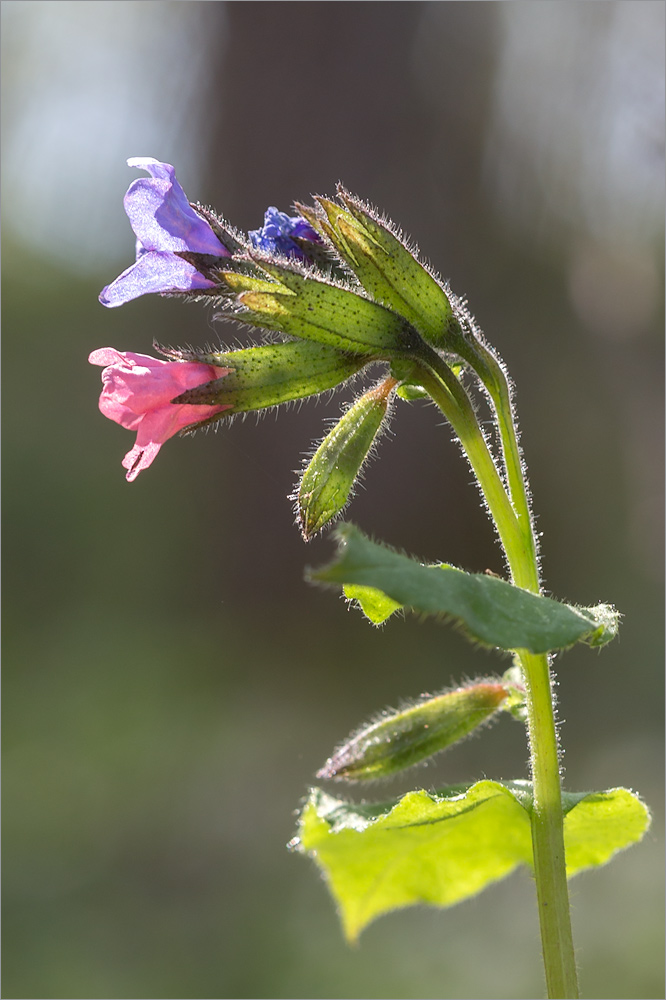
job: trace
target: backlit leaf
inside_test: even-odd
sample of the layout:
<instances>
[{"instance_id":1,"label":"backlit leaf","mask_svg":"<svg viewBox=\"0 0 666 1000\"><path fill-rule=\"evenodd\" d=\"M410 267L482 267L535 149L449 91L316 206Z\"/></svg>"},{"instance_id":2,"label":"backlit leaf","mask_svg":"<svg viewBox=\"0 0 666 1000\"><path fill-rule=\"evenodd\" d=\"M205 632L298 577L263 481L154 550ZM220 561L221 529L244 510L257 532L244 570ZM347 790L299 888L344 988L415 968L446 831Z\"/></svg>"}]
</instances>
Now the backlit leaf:
<instances>
[{"instance_id":1,"label":"backlit leaf","mask_svg":"<svg viewBox=\"0 0 666 1000\"><path fill-rule=\"evenodd\" d=\"M524 781L502 783L485 780L469 785L452 786L431 794L419 789L391 802L375 805L351 803L334 797L319 788L313 789L302 813L297 836L290 846L311 856L321 870L338 907L346 938L353 942L373 919L392 910L418 904L447 907L473 896L522 865L532 865L532 848L530 823L531 785ZM623 788L594 793L564 794L564 832L568 876L605 863L617 852L639 841L650 824L649 811L636 795Z\"/></svg>"}]
</instances>

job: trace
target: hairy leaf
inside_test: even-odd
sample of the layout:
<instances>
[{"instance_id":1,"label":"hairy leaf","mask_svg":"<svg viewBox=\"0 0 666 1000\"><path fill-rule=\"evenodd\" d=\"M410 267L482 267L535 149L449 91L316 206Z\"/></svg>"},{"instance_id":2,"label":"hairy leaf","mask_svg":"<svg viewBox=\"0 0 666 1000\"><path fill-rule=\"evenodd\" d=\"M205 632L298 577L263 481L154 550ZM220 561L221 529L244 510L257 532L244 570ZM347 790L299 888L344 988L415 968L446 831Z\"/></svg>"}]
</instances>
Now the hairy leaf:
<instances>
[{"instance_id":1,"label":"hairy leaf","mask_svg":"<svg viewBox=\"0 0 666 1000\"><path fill-rule=\"evenodd\" d=\"M330 565L309 574L311 580L327 584L354 585L379 591L397 605L424 614L451 617L474 641L508 650L523 648L535 654L565 648L579 641L601 646L617 634L618 614L606 604L590 609L573 607L544 596L538 596L495 577L482 574L470 574L447 564L424 565L383 545L373 542L352 525L346 523L336 530L339 548L336 558ZM388 617L390 606L379 601L376 594L361 592L357 599L372 622L377 624Z\"/></svg>"},{"instance_id":2,"label":"hairy leaf","mask_svg":"<svg viewBox=\"0 0 666 1000\"><path fill-rule=\"evenodd\" d=\"M413 790L395 801L378 805L359 805L335 798L319 788L313 789L302 813L297 836L290 846L310 855L321 870L337 904L346 937L352 942L373 919L392 910L420 903L445 908L474 895L522 865L532 865L532 849L530 825L531 785L524 781L502 783L486 780L469 785L451 786L432 794ZM596 793L564 794L564 832L568 876L607 862L615 853L639 841L650 824L649 811L636 795L622 788Z\"/></svg>"}]
</instances>

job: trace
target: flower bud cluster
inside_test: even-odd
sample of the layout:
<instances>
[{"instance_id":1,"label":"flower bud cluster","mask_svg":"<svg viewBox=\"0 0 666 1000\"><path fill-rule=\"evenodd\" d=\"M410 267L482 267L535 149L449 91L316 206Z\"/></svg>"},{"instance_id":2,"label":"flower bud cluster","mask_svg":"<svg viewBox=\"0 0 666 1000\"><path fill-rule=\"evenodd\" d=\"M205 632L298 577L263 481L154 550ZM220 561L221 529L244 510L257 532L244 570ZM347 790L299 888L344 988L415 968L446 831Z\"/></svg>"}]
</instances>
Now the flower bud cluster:
<instances>
[{"instance_id":1,"label":"flower bud cluster","mask_svg":"<svg viewBox=\"0 0 666 1000\"><path fill-rule=\"evenodd\" d=\"M460 326L454 314L447 289L424 267L398 234L364 203L338 185L338 202L322 197L316 198L316 208L296 205L301 213L344 261L368 294L403 317L433 346L452 351L460 334Z\"/></svg>"},{"instance_id":2,"label":"flower bud cluster","mask_svg":"<svg viewBox=\"0 0 666 1000\"><path fill-rule=\"evenodd\" d=\"M210 209L188 201L171 165L149 157L136 157L127 162L149 174L132 182L123 203L136 237L136 261L101 291L100 302L114 308L147 293L211 300L219 311L217 315L281 336L283 340L234 351L205 352L162 349L167 361L105 348L91 353L90 362L103 365L100 409L109 418L138 433L136 443L123 461L129 481L150 465L165 440L177 433L186 433L238 413L261 410L335 388L372 363L387 362L392 376L355 402L318 447L298 490L299 517L305 538L318 531L344 508L363 464L385 420L390 395L410 380L415 361L435 349L452 352L460 332L446 288L422 265L396 232L360 201L340 187L337 201L318 196L313 207L298 206L296 217L268 207L262 227L243 235Z\"/></svg>"}]
</instances>

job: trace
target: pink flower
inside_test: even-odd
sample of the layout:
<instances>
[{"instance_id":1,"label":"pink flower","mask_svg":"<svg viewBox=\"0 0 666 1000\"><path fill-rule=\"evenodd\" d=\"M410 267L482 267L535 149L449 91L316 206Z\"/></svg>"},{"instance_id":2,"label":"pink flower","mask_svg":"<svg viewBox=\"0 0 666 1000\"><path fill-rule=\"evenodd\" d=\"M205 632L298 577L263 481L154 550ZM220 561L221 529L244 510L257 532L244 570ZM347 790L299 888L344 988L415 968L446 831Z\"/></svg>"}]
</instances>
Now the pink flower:
<instances>
[{"instance_id":1,"label":"pink flower","mask_svg":"<svg viewBox=\"0 0 666 1000\"><path fill-rule=\"evenodd\" d=\"M139 354L118 351L112 348L102 348L91 353L88 360L92 364L104 366L102 377L103 389L100 397L99 408L104 415L127 429L137 431L136 443L123 460L122 465L127 471L126 480L131 482L153 462L163 443L184 428L201 422L231 407L230 405L208 405L174 404L170 401L185 391L228 375L233 370L196 362L165 361Z\"/></svg>"}]
</instances>

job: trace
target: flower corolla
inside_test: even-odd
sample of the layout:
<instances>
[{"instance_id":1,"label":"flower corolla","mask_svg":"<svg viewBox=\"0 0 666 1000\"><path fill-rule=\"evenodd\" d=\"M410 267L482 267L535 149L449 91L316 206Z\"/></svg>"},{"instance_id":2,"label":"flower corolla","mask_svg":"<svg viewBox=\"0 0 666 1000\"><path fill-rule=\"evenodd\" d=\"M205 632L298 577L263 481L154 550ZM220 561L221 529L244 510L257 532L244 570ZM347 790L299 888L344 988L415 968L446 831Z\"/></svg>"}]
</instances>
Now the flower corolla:
<instances>
[{"instance_id":1,"label":"flower corolla","mask_svg":"<svg viewBox=\"0 0 666 1000\"><path fill-rule=\"evenodd\" d=\"M100 302L107 307L115 307L147 293L181 292L201 290L214 287L214 283L199 272L193 264L178 255L187 252L223 257L231 256L230 252L219 240L206 220L193 209L175 175L174 167L150 157L134 157L127 161L128 165L146 170L151 176L139 178L131 184L124 198L124 207L136 237L136 261L109 285L104 288L99 297Z\"/></svg>"},{"instance_id":2,"label":"flower corolla","mask_svg":"<svg viewBox=\"0 0 666 1000\"><path fill-rule=\"evenodd\" d=\"M301 216L291 217L272 206L265 211L263 228L248 232L249 239L255 248L273 254L277 253L304 261L309 259L307 255L296 240L302 239L321 244L321 238L308 222Z\"/></svg>"},{"instance_id":3,"label":"flower corolla","mask_svg":"<svg viewBox=\"0 0 666 1000\"><path fill-rule=\"evenodd\" d=\"M140 354L118 351L113 348L103 348L92 352L88 359L91 364L103 366L102 377L103 387L99 403L102 414L129 430L137 432L136 443L123 460L122 465L127 470L126 479L130 482L151 465L164 442L186 427L200 423L231 407L227 405L209 405L175 404L170 402L185 391L228 375L233 370L197 362L177 361L165 361Z\"/></svg>"}]
</instances>

